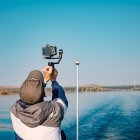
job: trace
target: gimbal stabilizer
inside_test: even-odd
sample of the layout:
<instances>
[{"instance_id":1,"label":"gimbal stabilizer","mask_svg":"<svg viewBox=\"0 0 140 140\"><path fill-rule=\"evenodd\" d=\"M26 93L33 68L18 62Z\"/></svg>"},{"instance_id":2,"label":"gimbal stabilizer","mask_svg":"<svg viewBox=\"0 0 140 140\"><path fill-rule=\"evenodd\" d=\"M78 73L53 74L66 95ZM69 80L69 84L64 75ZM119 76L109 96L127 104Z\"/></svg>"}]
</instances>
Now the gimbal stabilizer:
<instances>
[{"instance_id":1,"label":"gimbal stabilizer","mask_svg":"<svg viewBox=\"0 0 140 140\"><path fill-rule=\"evenodd\" d=\"M63 52L63 50L61 48L59 51L59 56L55 58L50 58L53 59L58 59L58 61L56 62L48 62L48 65L53 67L54 69L54 64L59 64L62 58Z\"/></svg>"},{"instance_id":2,"label":"gimbal stabilizer","mask_svg":"<svg viewBox=\"0 0 140 140\"><path fill-rule=\"evenodd\" d=\"M57 64L59 64L62 58L63 52L63 50L61 49L59 49L59 53L58 57L54 57L52 56L57 55L57 50L56 46L54 46L46 45L46 46L42 48L42 53L45 59L58 59L58 61L54 62L48 62L48 65L53 67L54 70L54 65Z\"/></svg>"}]
</instances>

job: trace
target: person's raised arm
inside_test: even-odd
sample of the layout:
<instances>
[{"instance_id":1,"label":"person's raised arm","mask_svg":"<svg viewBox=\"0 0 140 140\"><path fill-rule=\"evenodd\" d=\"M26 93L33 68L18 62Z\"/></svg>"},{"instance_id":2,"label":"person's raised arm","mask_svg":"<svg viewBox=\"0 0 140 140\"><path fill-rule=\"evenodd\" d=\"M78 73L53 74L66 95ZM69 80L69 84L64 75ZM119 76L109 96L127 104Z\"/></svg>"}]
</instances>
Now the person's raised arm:
<instances>
[{"instance_id":1,"label":"person's raised arm","mask_svg":"<svg viewBox=\"0 0 140 140\"><path fill-rule=\"evenodd\" d=\"M61 99L63 105L63 102L68 108L68 103L67 98L66 98L64 89L60 86L56 80L58 75L58 72L56 68L53 69L51 66L48 66L44 68L43 71L44 76L44 80L47 82L50 80L52 83L52 100L56 99L60 99L57 101L60 101Z\"/></svg>"},{"instance_id":2,"label":"person's raised arm","mask_svg":"<svg viewBox=\"0 0 140 140\"><path fill-rule=\"evenodd\" d=\"M67 107L68 107L68 103L67 99L65 95L65 91L64 91L63 87L60 86L56 80L57 76L58 76L58 72L57 69L54 69L51 76L52 86L52 92L53 96L52 94L52 100L56 99L56 98L60 99L64 102Z\"/></svg>"}]
</instances>

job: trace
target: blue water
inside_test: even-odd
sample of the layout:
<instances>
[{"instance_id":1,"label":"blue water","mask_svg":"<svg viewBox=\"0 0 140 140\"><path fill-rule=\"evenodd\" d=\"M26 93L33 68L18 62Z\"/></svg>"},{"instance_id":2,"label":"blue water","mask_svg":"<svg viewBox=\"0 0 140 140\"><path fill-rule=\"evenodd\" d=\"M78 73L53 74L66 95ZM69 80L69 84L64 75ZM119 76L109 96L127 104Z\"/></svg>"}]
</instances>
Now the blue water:
<instances>
[{"instance_id":1,"label":"blue water","mask_svg":"<svg viewBox=\"0 0 140 140\"><path fill-rule=\"evenodd\" d=\"M80 93L79 96L79 140L140 140L140 92L110 92L106 93L102 92L104 93ZM15 95L13 96L0 96L0 140L14 140L14 136L9 113L10 108L15 101L19 98L19 97ZM66 93L69 103L69 107L65 115L65 117L63 121L62 126L66 134L67 134L68 140L75 140L76 138L76 94L68 93Z\"/></svg>"}]
</instances>

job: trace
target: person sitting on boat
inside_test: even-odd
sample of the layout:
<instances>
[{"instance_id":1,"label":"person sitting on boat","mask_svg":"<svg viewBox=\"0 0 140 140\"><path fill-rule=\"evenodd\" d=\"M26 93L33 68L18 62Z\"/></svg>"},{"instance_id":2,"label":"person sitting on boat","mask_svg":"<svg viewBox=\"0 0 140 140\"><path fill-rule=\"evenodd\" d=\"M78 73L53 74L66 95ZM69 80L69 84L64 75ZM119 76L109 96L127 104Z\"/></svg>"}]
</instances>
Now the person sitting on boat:
<instances>
[{"instance_id":1,"label":"person sitting on boat","mask_svg":"<svg viewBox=\"0 0 140 140\"><path fill-rule=\"evenodd\" d=\"M65 95L65 92L62 86L60 86L56 80L58 73L57 69L52 69L52 67L50 66L46 66L48 67L44 67L43 74L40 71L36 70L30 72L27 78L23 83L20 89L20 99L12 106L10 111L12 123L15 135L15 140L65 140L66 136L63 130L61 130L61 121L63 120L64 114L68 106L68 101ZM50 101L44 101L45 93L45 89L44 89L46 84L44 81L48 82L50 80L52 83L52 100Z\"/></svg>"}]
</instances>

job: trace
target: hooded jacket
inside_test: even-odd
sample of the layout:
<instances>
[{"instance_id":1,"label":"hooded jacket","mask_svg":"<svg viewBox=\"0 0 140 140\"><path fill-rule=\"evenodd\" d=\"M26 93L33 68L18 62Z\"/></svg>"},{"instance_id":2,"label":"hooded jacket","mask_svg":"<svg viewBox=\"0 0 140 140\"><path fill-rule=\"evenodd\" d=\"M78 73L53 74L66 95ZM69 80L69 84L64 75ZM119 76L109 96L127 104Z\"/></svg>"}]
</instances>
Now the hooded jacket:
<instances>
[{"instance_id":1,"label":"hooded jacket","mask_svg":"<svg viewBox=\"0 0 140 140\"><path fill-rule=\"evenodd\" d=\"M11 118L13 126L16 136L17 139L29 140L60 140L62 139L61 134L61 130L60 125L61 127L61 121L63 120L64 114L68 106L68 102L65 95L64 89L55 81L53 81L52 84L52 100L50 101L44 101L36 103L32 105L28 105L23 102L22 100L18 100L11 108Z\"/></svg>"}]
</instances>

